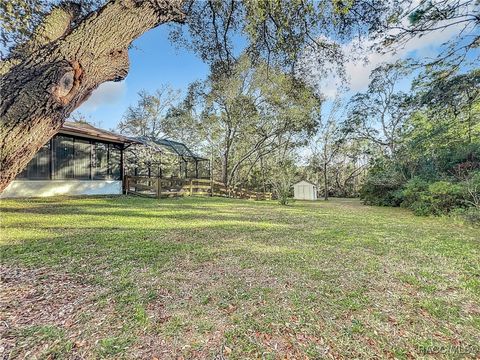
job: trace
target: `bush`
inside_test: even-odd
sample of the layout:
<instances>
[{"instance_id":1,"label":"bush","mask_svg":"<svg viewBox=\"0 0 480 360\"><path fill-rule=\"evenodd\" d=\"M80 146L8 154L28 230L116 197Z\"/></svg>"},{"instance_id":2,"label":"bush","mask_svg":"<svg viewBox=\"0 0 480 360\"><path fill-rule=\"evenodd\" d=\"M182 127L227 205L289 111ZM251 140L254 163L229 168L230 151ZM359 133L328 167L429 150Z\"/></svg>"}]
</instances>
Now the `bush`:
<instances>
[{"instance_id":1,"label":"bush","mask_svg":"<svg viewBox=\"0 0 480 360\"><path fill-rule=\"evenodd\" d=\"M445 151L434 163L432 159L426 159L420 163L418 167L406 167L396 166L394 162L388 159L377 159L373 164L368 173L360 193L361 198L365 204L385 206L400 206L411 209L417 215L441 215L450 213L453 209L460 209L473 208L478 211L469 210L466 216L474 219L480 208L480 175L478 157L478 152L473 151L469 146L452 153ZM405 180L412 172L418 175L409 180Z\"/></svg>"},{"instance_id":2,"label":"bush","mask_svg":"<svg viewBox=\"0 0 480 360\"><path fill-rule=\"evenodd\" d=\"M471 207L471 208L466 209L463 215L463 217L468 223L480 226L480 208Z\"/></svg>"},{"instance_id":3,"label":"bush","mask_svg":"<svg viewBox=\"0 0 480 360\"><path fill-rule=\"evenodd\" d=\"M446 214L456 208L460 208L464 206L464 187L460 184L447 181L438 181L430 183L423 179L419 178L413 178L406 183L403 189L402 194L403 199L402 206L413 210L416 215L439 215Z\"/></svg>"},{"instance_id":4,"label":"bush","mask_svg":"<svg viewBox=\"0 0 480 360\"><path fill-rule=\"evenodd\" d=\"M451 214L452 215L456 217L461 219L467 223L473 225L480 226L480 208L472 207L468 208L457 208L452 211Z\"/></svg>"},{"instance_id":5,"label":"bush","mask_svg":"<svg viewBox=\"0 0 480 360\"><path fill-rule=\"evenodd\" d=\"M402 201L400 188L393 188L389 186L381 185L377 183L369 183L367 182L362 188L360 192L360 198L363 200L364 204L370 205L385 206L400 206Z\"/></svg>"},{"instance_id":6,"label":"bush","mask_svg":"<svg viewBox=\"0 0 480 360\"><path fill-rule=\"evenodd\" d=\"M291 189L291 183L277 183L275 187L275 189L278 201L280 205L287 205L292 201L291 196L291 192L290 187Z\"/></svg>"},{"instance_id":7,"label":"bush","mask_svg":"<svg viewBox=\"0 0 480 360\"><path fill-rule=\"evenodd\" d=\"M274 190L279 203L279 204L284 205L288 205L292 200L292 188L294 180L295 174L295 169L291 161L283 161L278 163L278 170L271 179Z\"/></svg>"},{"instance_id":8,"label":"bush","mask_svg":"<svg viewBox=\"0 0 480 360\"><path fill-rule=\"evenodd\" d=\"M462 207L463 203L463 189L461 185L446 181L440 181L430 184L428 188L429 194L427 198L431 203L432 213L436 215L446 214L455 208Z\"/></svg>"},{"instance_id":9,"label":"bush","mask_svg":"<svg viewBox=\"0 0 480 360\"><path fill-rule=\"evenodd\" d=\"M418 177L414 177L405 184L402 191L402 199L401 207L411 208L415 204L422 202L422 197L428 194L429 183L423 179Z\"/></svg>"},{"instance_id":10,"label":"bush","mask_svg":"<svg viewBox=\"0 0 480 360\"><path fill-rule=\"evenodd\" d=\"M480 207L480 171L476 171L471 173L469 177L461 183L463 190L464 203L468 206L476 207L478 210Z\"/></svg>"},{"instance_id":11,"label":"bush","mask_svg":"<svg viewBox=\"0 0 480 360\"><path fill-rule=\"evenodd\" d=\"M364 203L369 205L388 206L400 206L403 200L402 195L402 182L398 173L392 170L378 170L377 172L371 171L360 191L360 196Z\"/></svg>"},{"instance_id":12,"label":"bush","mask_svg":"<svg viewBox=\"0 0 480 360\"><path fill-rule=\"evenodd\" d=\"M422 200L421 200L414 202L409 208L413 211L415 215L422 216L432 215L434 213L433 208L430 202Z\"/></svg>"}]
</instances>

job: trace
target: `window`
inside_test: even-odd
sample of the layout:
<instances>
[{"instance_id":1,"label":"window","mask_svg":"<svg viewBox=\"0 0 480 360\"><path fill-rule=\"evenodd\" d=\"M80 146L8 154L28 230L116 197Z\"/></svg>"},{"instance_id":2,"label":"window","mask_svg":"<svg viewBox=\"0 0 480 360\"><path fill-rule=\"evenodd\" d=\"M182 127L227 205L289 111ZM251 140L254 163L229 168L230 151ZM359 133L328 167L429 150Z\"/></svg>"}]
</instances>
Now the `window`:
<instances>
[{"instance_id":1,"label":"window","mask_svg":"<svg viewBox=\"0 0 480 360\"><path fill-rule=\"evenodd\" d=\"M29 179L34 179L38 180L50 178L50 142L41 147L32 160L28 163L26 167L18 176L18 178Z\"/></svg>"},{"instance_id":2,"label":"window","mask_svg":"<svg viewBox=\"0 0 480 360\"><path fill-rule=\"evenodd\" d=\"M94 160L93 169L94 179L108 179L108 144L97 142L94 146Z\"/></svg>"},{"instance_id":3,"label":"window","mask_svg":"<svg viewBox=\"0 0 480 360\"><path fill-rule=\"evenodd\" d=\"M59 135L54 138L53 142L54 146L54 169L55 179L74 179L74 145L73 138L65 136Z\"/></svg>"},{"instance_id":4,"label":"window","mask_svg":"<svg viewBox=\"0 0 480 360\"><path fill-rule=\"evenodd\" d=\"M87 180L92 179L110 179L121 180L121 165L122 147L118 144L111 144L100 142L94 142L86 139L76 138L65 135L56 135L53 139L43 146L25 168L18 176L19 179L30 179L34 180L47 179L51 178L60 180L69 179Z\"/></svg>"},{"instance_id":5,"label":"window","mask_svg":"<svg viewBox=\"0 0 480 360\"><path fill-rule=\"evenodd\" d=\"M111 179L117 180L121 180L121 150L119 146L113 144L109 144L109 174Z\"/></svg>"},{"instance_id":6,"label":"window","mask_svg":"<svg viewBox=\"0 0 480 360\"><path fill-rule=\"evenodd\" d=\"M91 146L90 141L86 140L76 139L74 141L74 175L75 179L86 180L90 179L91 157Z\"/></svg>"}]
</instances>

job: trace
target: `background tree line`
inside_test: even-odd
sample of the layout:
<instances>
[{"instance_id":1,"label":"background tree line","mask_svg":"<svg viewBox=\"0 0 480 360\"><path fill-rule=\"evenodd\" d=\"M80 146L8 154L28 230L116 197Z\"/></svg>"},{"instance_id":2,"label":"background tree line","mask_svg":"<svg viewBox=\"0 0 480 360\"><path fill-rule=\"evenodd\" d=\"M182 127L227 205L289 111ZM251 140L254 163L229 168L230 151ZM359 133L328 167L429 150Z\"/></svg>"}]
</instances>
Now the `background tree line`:
<instances>
[{"instance_id":1,"label":"background tree line","mask_svg":"<svg viewBox=\"0 0 480 360\"><path fill-rule=\"evenodd\" d=\"M340 135L335 135L338 129L330 130L335 140L324 141L331 157L341 152L344 143L353 143L366 145L359 151L364 157L367 171L361 174L361 186L357 188L358 194L367 204L408 207L419 215L460 213L472 220L478 221L480 212L479 204L480 186L480 70L475 66L461 68L448 62L422 68L413 83L408 94L397 89L400 82L415 67L410 63L399 63L384 65L372 72L370 84L366 92L354 95L348 103L344 120L335 124L341 126ZM337 170L331 168L328 192L338 193L341 189L333 179ZM319 161L326 165L332 160L324 155Z\"/></svg>"},{"instance_id":2,"label":"background tree line","mask_svg":"<svg viewBox=\"0 0 480 360\"><path fill-rule=\"evenodd\" d=\"M285 203L291 194L292 183L303 178L314 182L326 200L330 196L352 197L359 196L368 204L409 207L419 214L445 214L452 211L464 213L473 219L478 213L480 185L480 71L474 67L460 69L447 62L435 67L421 67L405 61L381 65L372 72L369 86L365 92L356 94L347 100L336 99L322 112L323 99L310 88L287 73L261 62L254 65L246 55L236 62L230 73L212 72L206 81L193 83L184 97L171 89L163 88L155 94L140 93L139 103L128 110L118 129L132 135L164 136L181 141L211 159L214 178L228 185L248 187L263 190L275 188ZM403 79L415 70L417 74L409 91L400 90Z\"/></svg>"}]
</instances>

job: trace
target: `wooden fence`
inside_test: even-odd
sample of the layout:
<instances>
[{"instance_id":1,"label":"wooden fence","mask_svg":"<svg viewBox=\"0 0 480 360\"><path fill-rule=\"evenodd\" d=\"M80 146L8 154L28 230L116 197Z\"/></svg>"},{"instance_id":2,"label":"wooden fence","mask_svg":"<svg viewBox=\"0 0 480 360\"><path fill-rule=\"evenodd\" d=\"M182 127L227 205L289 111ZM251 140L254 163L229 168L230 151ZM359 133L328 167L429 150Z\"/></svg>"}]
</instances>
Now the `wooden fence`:
<instances>
[{"instance_id":1,"label":"wooden fence","mask_svg":"<svg viewBox=\"0 0 480 360\"><path fill-rule=\"evenodd\" d=\"M124 183L124 189L126 194L134 194L144 196L160 198L184 196L215 196L259 200L272 200L272 192L259 192L237 187L226 187L223 183L206 179L170 179L153 177L137 176L125 176Z\"/></svg>"}]
</instances>

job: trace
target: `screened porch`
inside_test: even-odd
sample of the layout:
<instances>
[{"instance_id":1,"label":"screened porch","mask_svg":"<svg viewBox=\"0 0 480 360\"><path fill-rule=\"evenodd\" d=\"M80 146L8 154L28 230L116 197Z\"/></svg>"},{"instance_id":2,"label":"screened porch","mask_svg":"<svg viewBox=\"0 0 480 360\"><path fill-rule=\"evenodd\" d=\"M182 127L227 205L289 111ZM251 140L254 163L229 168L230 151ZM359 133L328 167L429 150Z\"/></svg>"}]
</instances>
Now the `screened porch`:
<instances>
[{"instance_id":1,"label":"screened porch","mask_svg":"<svg viewBox=\"0 0 480 360\"><path fill-rule=\"evenodd\" d=\"M129 147L125 152L125 161L126 175L135 176L142 176L154 178L171 179L210 179L210 160L197 155L184 144L179 142L167 139L152 140L141 138L134 138L139 143Z\"/></svg>"}]
</instances>

